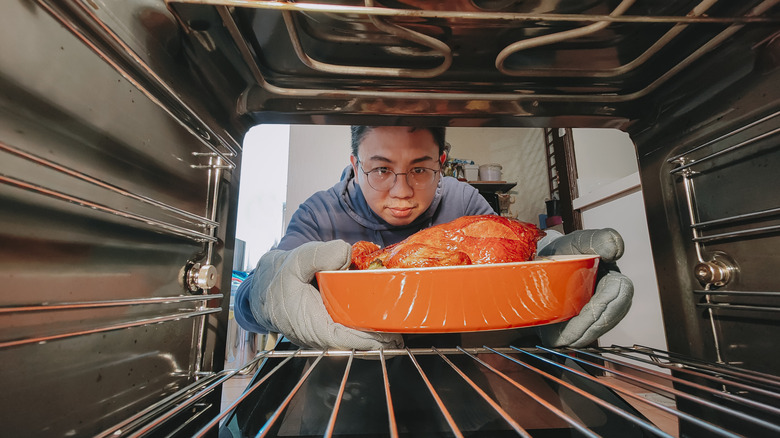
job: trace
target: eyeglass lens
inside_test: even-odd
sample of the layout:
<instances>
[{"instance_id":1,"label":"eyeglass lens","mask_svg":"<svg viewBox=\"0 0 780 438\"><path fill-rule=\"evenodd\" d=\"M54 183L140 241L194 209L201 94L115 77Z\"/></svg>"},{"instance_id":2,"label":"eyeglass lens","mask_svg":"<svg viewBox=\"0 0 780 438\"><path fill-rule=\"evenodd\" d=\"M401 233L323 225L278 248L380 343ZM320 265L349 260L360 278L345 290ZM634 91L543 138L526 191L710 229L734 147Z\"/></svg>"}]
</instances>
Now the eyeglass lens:
<instances>
[{"instance_id":1,"label":"eyeglass lens","mask_svg":"<svg viewBox=\"0 0 780 438\"><path fill-rule=\"evenodd\" d=\"M422 168L415 168L407 172L401 173L397 173L387 170L376 169L367 173L367 178L370 185L377 190L389 190L395 185L398 175L405 175L407 184L414 188L424 188L432 183L435 178L436 171L432 169Z\"/></svg>"}]
</instances>

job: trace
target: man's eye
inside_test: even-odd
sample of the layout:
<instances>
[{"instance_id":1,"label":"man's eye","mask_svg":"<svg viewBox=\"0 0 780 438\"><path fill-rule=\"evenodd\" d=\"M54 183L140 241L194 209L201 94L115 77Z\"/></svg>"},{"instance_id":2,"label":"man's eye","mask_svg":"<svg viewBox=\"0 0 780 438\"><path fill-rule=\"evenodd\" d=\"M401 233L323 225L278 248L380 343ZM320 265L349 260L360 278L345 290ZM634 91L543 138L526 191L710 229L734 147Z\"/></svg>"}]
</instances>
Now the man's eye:
<instances>
[{"instance_id":1,"label":"man's eye","mask_svg":"<svg viewBox=\"0 0 780 438\"><path fill-rule=\"evenodd\" d=\"M376 168L371 171L372 172L380 176L383 176L389 173L389 169L384 167L379 167L381 168Z\"/></svg>"},{"instance_id":2,"label":"man's eye","mask_svg":"<svg viewBox=\"0 0 780 438\"><path fill-rule=\"evenodd\" d=\"M416 167L411 170L411 173L418 175L422 175L422 174L426 173L427 169L422 167Z\"/></svg>"}]
</instances>

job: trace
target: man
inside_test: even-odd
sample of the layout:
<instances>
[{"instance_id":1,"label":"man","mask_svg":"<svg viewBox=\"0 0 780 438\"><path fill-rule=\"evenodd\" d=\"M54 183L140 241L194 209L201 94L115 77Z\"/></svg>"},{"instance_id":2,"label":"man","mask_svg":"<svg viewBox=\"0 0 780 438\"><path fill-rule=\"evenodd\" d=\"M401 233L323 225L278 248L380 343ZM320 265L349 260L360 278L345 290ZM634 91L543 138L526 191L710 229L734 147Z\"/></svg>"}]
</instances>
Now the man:
<instances>
[{"instance_id":1,"label":"man","mask_svg":"<svg viewBox=\"0 0 780 438\"><path fill-rule=\"evenodd\" d=\"M378 127L352 126L351 164L342 175L341 181L329 190L317 193L305 201L294 214L285 235L276 248L261 258L254 273L247 278L238 289L235 303L236 321L247 330L261 332L280 332L297 345L316 348L363 349L391 348L404 345L401 335L362 332L334 323L327 313L318 291L311 283L317 271L345 269L350 264L351 244L361 240L371 241L383 247L400 241L422 229L468 215L490 214L494 211L476 189L453 178L442 177L440 170L447 156L444 128ZM614 268L600 277L594 296L579 315L568 322L544 327L540 334L545 343L552 346L567 345L581 346L591 342L618 323L628 310L633 292L632 282L616 270L613 262L623 254L623 242L617 232L608 229L581 231L561 237L559 233L551 233L539 244L540 254L600 254L603 266Z\"/></svg>"}]
</instances>

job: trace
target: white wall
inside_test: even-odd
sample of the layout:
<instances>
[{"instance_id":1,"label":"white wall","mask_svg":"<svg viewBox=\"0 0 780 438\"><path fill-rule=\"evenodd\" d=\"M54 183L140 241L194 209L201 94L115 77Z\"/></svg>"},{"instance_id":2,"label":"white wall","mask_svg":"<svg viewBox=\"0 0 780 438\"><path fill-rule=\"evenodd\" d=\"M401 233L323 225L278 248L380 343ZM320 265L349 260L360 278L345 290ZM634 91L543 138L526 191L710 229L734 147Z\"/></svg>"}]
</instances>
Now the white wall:
<instances>
[{"instance_id":1,"label":"white wall","mask_svg":"<svg viewBox=\"0 0 780 438\"><path fill-rule=\"evenodd\" d=\"M545 212L544 200L550 196L547 181L546 159L544 154L543 133L542 129L514 128L447 128L447 140L452 146L451 157L473 160L478 164L500 163L503 167L502 179L519 183L511 193L516 199L511 210L522 220L538 224L538 215ZM298 206L316 191L328 189L337 182L343 169L349 164L350 144L349 126L323 126L293 125L290 131L289 170L287 184L288 191L286 209L284 216L285 226Z\"/></svg>"},{"instance_id":2,"label":"white wall","mask_svg":"<svg viewBox=\"0 0 780 438\"><path fill-rule=\"evenodd\" d=\"M578 176L579 196L572 205L582 213L583 229L614 228L621 234L625 243L625 254L618 262L621 271L632 280L635 288L633 303L628 315L612 330L600 338L599 345L628 345L639 344L666 350L665 336L645 212L633 143L626 134L618 131L598 129L574 129L573 134Z\"/></svg>"},{"instance_id":3,"label":"white wall","mask_svg":"<svg viewBox=\"0 0 780 438\"><path fill-rule=\"evenodd\" d=\"M236 238L246 241L244 269L252 269L262 255L270 249L282 237L283 209L287 194L287 163L290 134L289 125L260 125L252 128L245 136L242 157L242 170L240 182Z\"/></svg>"},{"instance_id":4,"label":"white wall","mask_svg":"<svg viewBox=\"0 0 780 438\"><path fill-rule=\"evenodd\" d=\"M290 131L289 158L289 167L287 181L287 196L286 209L284 213L284 222L285 228L299 205L316 192L328 189L338 182L344 168L349 164L351 136L349 126L297 125L292 125Z\"/></svg>"},{"instance_id":5,"label":"white wall","mask_svg":"<svg viewBox=\"0 0 780 438\"><path fill-rule=\"evenodd\" d=\"M572 129L578 173L578 189L581 194L590 192L602 184L606 184L637 172L637 161L635 148L627 133L613 129Z\"/></svg>"}]
</instances>

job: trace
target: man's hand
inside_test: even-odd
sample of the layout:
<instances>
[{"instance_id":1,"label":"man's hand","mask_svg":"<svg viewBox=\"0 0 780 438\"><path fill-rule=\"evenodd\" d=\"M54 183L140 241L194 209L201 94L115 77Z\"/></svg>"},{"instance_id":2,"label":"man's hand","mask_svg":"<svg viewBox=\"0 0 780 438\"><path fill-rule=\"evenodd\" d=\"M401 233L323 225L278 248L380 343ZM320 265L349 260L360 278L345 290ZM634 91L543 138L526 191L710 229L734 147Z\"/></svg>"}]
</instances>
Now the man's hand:
<instances>
[{"instance_id":1,"label":"man's hand","mask_svg":"<svg viewBox=\"0 0 780 438\"><path fill-rule=\"evenodd\" d=\"M404 344L401 335L363 332L348 328L333 321L328 314L318 290L311 283L317 271L345 269L350 264L351 246L343 241L337 240L328 242L309 242L291 251L273 250L265 254L259 261L251 287L250 305L252 313L259 323L270 330L281 333L294 343L302 347L322 349L353 349L367 350L383 348L398 348Z\"/></svg>"},{"instance_id":2,"label":"man's hand","mask_svg":"<svg viewBox=\"0 0 780 438\"><path fill-rule=\"evenodd\" d=\"M597 282L593 296L576 317L565 322L539 327L539 333L543 344L552 347L568 346L575 347L582 347L591 343L618 324L629 311L634 290L633 283L624 275L620 273L615 263L624 253L624 243L622 237L613 229L608 228L600 230L582 230L560 237L539 251L539 256L562 255L595 254L601 257Z\"/></svg>"}]
</instances>

